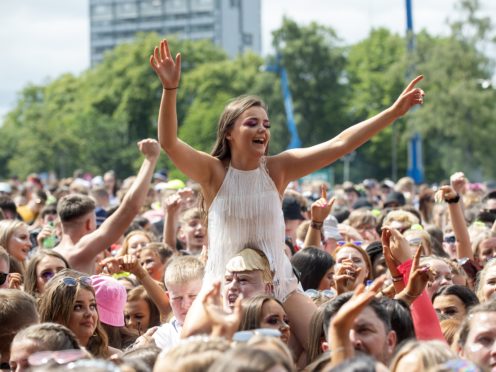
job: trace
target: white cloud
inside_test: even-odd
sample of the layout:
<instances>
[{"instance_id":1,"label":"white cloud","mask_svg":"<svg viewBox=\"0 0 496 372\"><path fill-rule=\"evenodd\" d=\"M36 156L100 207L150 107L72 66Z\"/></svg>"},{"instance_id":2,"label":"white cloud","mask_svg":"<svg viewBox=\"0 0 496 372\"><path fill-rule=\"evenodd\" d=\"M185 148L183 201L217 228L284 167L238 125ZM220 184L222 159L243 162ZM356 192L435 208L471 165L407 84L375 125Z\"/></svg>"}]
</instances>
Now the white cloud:
<instances>
[{"instance_id":1,"label":"white cloud","mask_svg":"<svg viewBox=\"0 0 496 372\"><path fill-rule=\"evenodd\" d=\"M1 84L0 89L0 118L15 104L15 94L30 82L37 84L66 72L79 73L89 66L89 39L88 0L0 0L0 45L2 45L2 57L0 61ZM271 50L271 31L281 26L283 14L303 24L314 21L334 28L342 39L347 43L352 43L366 37L372 27L384 26L398 33L404 33L406 19L404 6L405 0L262 0L263 53L267 55ZM433 34L447 33L446 18L455 14L454 7L457 0L413 0L414 26L416 31L426 27ZM496 0L483 0L483 12L496 20Z\"/></svg>"}]
</instances>

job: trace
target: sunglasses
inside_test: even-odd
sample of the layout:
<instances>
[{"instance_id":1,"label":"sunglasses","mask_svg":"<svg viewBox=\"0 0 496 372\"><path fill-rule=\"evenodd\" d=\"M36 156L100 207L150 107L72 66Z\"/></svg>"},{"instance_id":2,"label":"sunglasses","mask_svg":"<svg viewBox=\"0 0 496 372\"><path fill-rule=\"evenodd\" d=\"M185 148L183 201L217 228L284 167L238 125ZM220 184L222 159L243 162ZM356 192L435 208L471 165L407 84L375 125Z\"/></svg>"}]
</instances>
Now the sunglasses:
<instances>
[{"instance_id":1,"label":"sunglasses","mask_svg":"<svg viewBox=\"0 0 496 372\"><path fill-rule=\"evenodd\" d=\"M454 244L456 241L456 237L454 236L448 236L444 238L444 242L451 244Z\"/></svg>"},{"instance_id":2,"label":"sunglasses","mask_svg":"<svg viewBox=\"0 0 496 372\"><path fill-rule=\"evenodd\" d=\"M236 332L233 336L233 341L240 342L247 342L253 337L256 335L266 336L267 337L281 337L282 333L278 330L269 328L259 328L259 329L244 331L240 331Z\"/></svg>"},{"instance_id":3,"label":"sunglasses","mask_svg":"<svg viewBox=\"0 0 496 372\"><path fill-rule=\"evenodd\" d=\"M357 241L349 242L343 241L339 241L336 243L340 246L342 246L348 243L358 246L361 246L363 243L363 241Z\"/></svg>"},{"instance_id":4,"label":"sunglasses","mask_svg":"<svg viewBox=\"0 0 496 372\"><path fill-rule=\"evenodd\" d=\"M92 286L92 281L90 277L84 276L79 277L81 278L66 277L62 278L61 282L65 285L69 287L74 287L78 285L78 283L83 285Z\"/></svg>"},{"instance_id":5,"label":"sunglasses","mask_svg":"<svg viewBox=\"0 0 496 372\"><path fill-rule=\"evenodd\" d=\"M57 364L66 364L87 357L88 355L85 351L78 349L73 350L51 351L47 351L37 352L29 356L28 359L30 366L40 366L45 364L49 362L54 362Z\"/></svg>"},{"instance_id":6,"label":"sunglasses","mask_svg":"<svg viewBox=\"0 0 496 372\"><path fill-rule=\"evenodd\" d=\"M331 289L327 289L319 291L320 290L312 289L307 289L304 293L304 294L313 299L317 299L321 297L322 296L331 299L335 297L337 295L335 291Z\"/></svg>"},{"instance_id":7,"label":"sunglasses","mask_svg":"<svg viewBox=\"0 0 496 372\"><path fill-rule=\"evenodd\" d=\"M6 273L0 272L0 285L3 285L6 281L8 277L9 273Z\"/></svg>"}]
</instances>

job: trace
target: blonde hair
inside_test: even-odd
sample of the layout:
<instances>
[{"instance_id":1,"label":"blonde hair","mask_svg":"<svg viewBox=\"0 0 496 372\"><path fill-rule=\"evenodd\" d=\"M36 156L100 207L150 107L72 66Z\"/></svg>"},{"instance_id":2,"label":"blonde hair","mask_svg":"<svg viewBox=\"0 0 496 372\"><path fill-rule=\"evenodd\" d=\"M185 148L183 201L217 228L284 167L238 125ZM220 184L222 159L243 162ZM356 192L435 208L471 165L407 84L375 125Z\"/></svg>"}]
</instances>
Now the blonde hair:
<instances>
[{"instance_id":1,"label":"blonde hair","mask_svg":"<svg viewBox=\"0 0 496 372\"><path fill-rule=\"evenodd\" d=\"M180 343L173 347L160 353L154 367L154 371L171 370L177 372L181 371L188 372L192 371L196 372L205 371L221 355L230 349L230 343L224 338L209 338L201 336L196 336L180 341ZM173 370L170 366L174 366Z\"/></svg>"},{"instance_id":2,"label":"blonde hair","mask_svg":"<svg viewBox=\"0 0 496 372\"><path fill-rule=\"evenodd\" d=\"M8 253L4 247L0 245L0 260L1 260L5 261L8 266L10 262L10 257Z\"/></svg>"},{"instance_id":3,"label":"blonde hair","mask_svg":"<svg viewBox=\"0 0 496 372\"><path fill-rule=\"evenodd\" d=\"M177 284L181 284L193 281L194 280L202 280L204 275L204 266L202 262L197 258L192 256L180 256L172 259L165 271L164 280L165 285L167 288L171 285Z\"/></svg>"},{"instance_id":4,"label":"blonde hair","mask_svg":"<svg viewBox=\"0 0 496 372\"><path fill-rule=\"evenodd\" d=\"M440 321L441 330L443 334L443 335L450 346L450 347L455 345L457 344L457 340L456 339L458 331L462 322L460 319L450 318L449 319L445 319Z\"/></svg>"},{"instance_id":5,"label":"blonde hair","mask_svg":"<svg viewBox=\"0 0 496 372\"><path fill-rule=\"evenodd\" d=\"M370 225L373 227L377 227L377 219L370 210L363 208L353 210L350 214L348 218L348 224L356 229L361 227L365 225Z\"/></svg>"},{"instance_id":6,"label":"blonde hair","mask_svg":"<svg viewBox=\"0 0 496 372\"><path fill-rule=\"evenodd\" d=\"M261 251L257 249L248 247L243 249L229 260L226 265L226 271L232 272L253 271L258 270L262 271L264 283L272 284L274 275L270 267L270 264L265 254Z\"/></svg>"},{"instance_id":7,"label":"blonde hair","mask_svg":"<svg viewBox=\"0 0 496 372\"><path fill-rule=\"evenodd\" d=\"M404 223L408 229L409 228L415 224L419 224L419 220L413 213L403 210L393 210L387 214L383 222L383 226L389 226L393 221L396 222Z\"/></svg>"},{"instance_id":8,"label":"blonde hair","mask_svg":"<svg viewBox=\"0 0 496 372\"><path fill-rule=\"evenodd\" d=\"M496 260L492 260L486 264L482 270L478 272L477 276L476 285L476 294L479 299L481 303L488 301L484 297L483 291L483 287L486 281L486 277L489 270L494 267L496 266Z\"/></svg>"},{"instance_id":9,"label":"blonde hair","mask_svg":"<svg viewBox=\"0 0 496 372\"><path fill-rule=\"evenodd\" d=\"M9 242L12 236L18 228L23 226L28 227L28 225L22 221L14 220L2 220L0 223L0 246L3 246L12 257L9 246Z\"/></svg>"},{"instance_id":10,"label":"blonde hair","mask_svg":"<svg viewBox=\"0 0 496 372\"><path fill-rule=\"evenodd\" d=\"M116 256L123 256L128 254L129 242L130 238L134 236L139 235L145 236L148 240L148 243L151 243L155 241L154 237L149 233L147 231L141 230L133 230L125 237L120 249L117 254Z\"/></svg>"},{"instance_id":11,"label":"blonde hair","mask_svg":"<svg viewBox=\"0 0 496 372\"><path fill-rule=\"evenodd\" d=\"M412 229L410 228L403 233L404 238L408 240L409 237L417 238L421 238L422 242L423 250L422 254L427 256L432 254L432 243L430 234L425 230L423 229Z\"/></svg>"},{"instance_id":12,"label":"blonde hair","mask_svg":"<svg viewBox=\"0 0 496 372\"><path fill-rule=\"evenodd\" d=\"M487 230L477 235L477 236L473 241L472 245L472 249L474 257L474 258L478 259L480 256L480 247L483 242L489 239L494 238L496 237L496 233L491 230Z\"/></svg>"},{"instance_id":13,"label":"blonde hair","mask_svg":"<svg viewBox=\"0 0 496 372\"><path fill-rule=\"evenodd\" d=\"M415 355L419 359L424 370L430 366L440 364L456 357L455 353L447 347L445 343L436 340L426 341L420 341L412 340L405 343L397 352L390 364L390 371L394 372L398 371L397 367L401 359L408 355Z\"/></svg>"}]
</instances>

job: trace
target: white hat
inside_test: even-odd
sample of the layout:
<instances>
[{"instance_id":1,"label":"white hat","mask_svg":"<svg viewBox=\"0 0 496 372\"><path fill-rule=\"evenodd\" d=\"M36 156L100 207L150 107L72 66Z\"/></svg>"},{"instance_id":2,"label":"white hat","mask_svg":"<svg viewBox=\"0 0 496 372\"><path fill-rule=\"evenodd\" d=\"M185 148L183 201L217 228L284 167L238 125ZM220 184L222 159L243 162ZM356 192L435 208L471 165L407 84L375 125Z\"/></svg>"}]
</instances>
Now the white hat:
<instances>
[{"instance_id":1,"label":"white hat","mask_svg":"<svg viewBox=\"0 0 496 372\"><path fill-rule=\"evenodd\" d=\"M338 229L338 222L336 218L332 215L329 215L326 219L323 224L323 230L324 240L333 239L337 241L339 241L343 240L343 238Z\"/></svg>"},{"instance_id":2,"label":"white hat","mask_svg":"<svg viewBox=\"0 0 496 372\"><path fill-rule=\"evenodd\" d=\"M0 192L10 194L12 192L12 188L10 184L6 182L0 182Z\"/></svg>"}]
</instances>

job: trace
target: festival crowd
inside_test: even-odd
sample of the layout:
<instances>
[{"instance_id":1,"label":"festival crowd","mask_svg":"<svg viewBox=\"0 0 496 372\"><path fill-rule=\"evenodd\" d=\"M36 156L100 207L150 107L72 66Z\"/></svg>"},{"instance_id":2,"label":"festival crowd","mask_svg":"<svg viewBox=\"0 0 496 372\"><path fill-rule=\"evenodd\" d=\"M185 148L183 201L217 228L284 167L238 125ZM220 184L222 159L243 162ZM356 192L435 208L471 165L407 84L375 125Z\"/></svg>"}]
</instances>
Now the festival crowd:
<instances>
[{"instance_id":1,"label":"festival crowd","mask_svg":"<svg viewBox=\"0 0 496 372\"><path fill-rule=\"evenodd\" d=\"M154 51L149 63L162 83L163 93L158 119L158 138L137 142L142 164L136 175L120 181L113 170L97 176L77 170L71 178L44 181L34 173L25 180L11 179L0 183L0 369L8 371L63 371L67 370L130 371L496 371L496 183L471 183L461 171L435 184L417 184L408 176L396 181L368 178L359 183L331 185L324 181L297 181L303 177L340 159L425 100L423 91L415 86L423 77L412 80L393 105L374 117L354 125L329 141L304 149L292 149L269 157L270 125L267 106L256 96L241 96L229 102L220 118L216 142L210 155L194 149L177 137L176 93L180 87L181 55L172 56L166 39ZM167 156L189 181L169 178L167 169L156 170L158 156Z\"/></svg>"}]
</instances>

